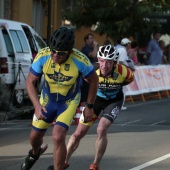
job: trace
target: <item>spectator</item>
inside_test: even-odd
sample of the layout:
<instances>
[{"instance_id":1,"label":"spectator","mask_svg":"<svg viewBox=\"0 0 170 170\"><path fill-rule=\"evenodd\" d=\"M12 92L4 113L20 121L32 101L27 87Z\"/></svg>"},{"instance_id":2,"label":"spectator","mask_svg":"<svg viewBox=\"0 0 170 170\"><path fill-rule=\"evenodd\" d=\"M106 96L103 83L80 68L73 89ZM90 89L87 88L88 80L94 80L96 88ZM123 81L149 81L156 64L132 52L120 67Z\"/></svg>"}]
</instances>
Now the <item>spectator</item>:
<instances>
[{"instance_id":1,"label":"spectator","mask_svg":"<svg viewBox=\"0 0 170 170\"><path fill-rule=\"evenodd\" d=\"M127 53L130 59L132 59L132 60L135 65L139 65L137 53L138 47L138 45L136 41L133 41L131 44L131 48L128 49Z\"/></svg>"},{"instance_id":2,"label":"spectator","mask_svg":"<svg viewBox=\"0 0 170 170\"><path fill-rule=\"evenodd\" d=\"M168 64L167 58L166 49L165 42L162 40L160 40L159 43L159 45L161 49L163 54L163 59L162 57L163 61L163 64Z\"/></svg>"},{"instance_id":3,"label":"spectator","mask_svg":"<svg viewBox=\"0 0 170 170\"><path fill-rule=\"evenodd\" d=\"M93 35L92 33L88 33L84 38L85 45L82 47L81 52L86 55L94 66L95 68L96 66L96 62L98 61L97 58L97 53L99 45L95 40ZM97 69L96 67L95 69Z\"/></svg>"},{"instance_id":4,"label":"spectator","mask_svg":"<svg viewBox=\"0 0 170 170\"><path fill-rule=\"evenodd\" d=\"M127 49L131 48L130 47L130 45L131 41L127 38L123 38L123 40L120 36L117 40L116 50L119 52L119 57L118 62L119 64L123 64L127 66L127 61L129 58L127 54ZM124 100L121 110L125 110L128 108L124 106L126 94L126 87L124 86L123 88Z\"/></svg>"},{"instance_id":5,"label":"spectator","mask_svg":"<svg viewBox=\"0 0 170 170\"><path fill-rule=\"evenodd\" d=\"M93 34L89 33L86 35L85 35L84 39L85 45L82 47L81 52L87 56L93 65L96 70L98 67L97 60L98 62L97 58L98 44L94 39L94 38ZM87 96L89 87L89 85L83 78L83 84L81 90L82 88L81 93L81 102L85 102L87 100Z\"/></svg>"},{"instance_id":6,"label":"spectator","mask_svg":"<svg viewBox=\"0 0 170 170\"><path fill-rule=\"evenodd\" d=\"M129 39L125 38L121 39L123 38L119 38L118 37L117 42L116 48L119 53L119 58L118 63L120 64L124 64L124 63L129 57L128 58L126 47L127 49L131 47L130 46L131 41Z\"/></svg>"},{"instance_id":7,"label":"spectator","mask_svg":"<svg viewBox=\"0 0 170 170\"><path fill-rule=\"evenodd\" d=\"M157 31L153 32L153 37L149 42L147 48L147 57L148 59L147 64L150 65L158 65L163 63L163 53L159 45L159 40L161 35L160 31Z\"/></svg>"}]
</instances>

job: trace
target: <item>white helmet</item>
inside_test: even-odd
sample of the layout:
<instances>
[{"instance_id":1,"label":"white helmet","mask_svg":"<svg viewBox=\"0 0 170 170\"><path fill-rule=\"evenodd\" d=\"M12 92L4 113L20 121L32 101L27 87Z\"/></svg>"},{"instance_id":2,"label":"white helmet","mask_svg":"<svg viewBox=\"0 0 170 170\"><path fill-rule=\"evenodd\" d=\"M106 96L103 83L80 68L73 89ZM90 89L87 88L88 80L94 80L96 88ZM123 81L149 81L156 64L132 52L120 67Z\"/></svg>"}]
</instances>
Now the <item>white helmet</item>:
<instances>
[{"instance_id":1,"label":"white helmet","mask_svg":"<svg viewBox=\"0 0 170 170\"><path fill-rule=\"evenodd\" d=\"M104 46L100 46L98 51L97 56L99 58L110 60L117 61L119 57L119 54L116 50L114 46L110 45L106 45Z\"/></svg>"}]
</instances>

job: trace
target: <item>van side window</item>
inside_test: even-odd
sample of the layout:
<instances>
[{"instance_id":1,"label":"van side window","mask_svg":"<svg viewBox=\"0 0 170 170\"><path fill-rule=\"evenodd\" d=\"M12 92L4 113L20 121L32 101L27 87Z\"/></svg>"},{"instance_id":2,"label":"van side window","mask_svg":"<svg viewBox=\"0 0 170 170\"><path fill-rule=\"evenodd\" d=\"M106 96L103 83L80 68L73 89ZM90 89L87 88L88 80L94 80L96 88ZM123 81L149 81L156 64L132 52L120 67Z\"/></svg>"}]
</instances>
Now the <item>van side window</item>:
<instances>
[{"instance_id":1,"label":"van side window","mask_svg":"<svg viewBox=\"0 0 170 170\"><path fill-rule=\"evenodd\" d=\"M7 31L8 30L3 29L2 32L5 42L7 51L10 57L12 55L13 57L14 53L14 52L11 40Z\"/></svg>"},{"instance_id":2,"label":"van side window","mask_svg":"<svg viewBox=\"0 0 170 170\"><path fill-rule=\"evenodd\" d=\"M12 39L13 40L16 51L16 52L21 53L29 53L30 49L29 51L29 47L25 37L22 31L18 30L10 30L10 32Z\"/></svg>"}]
</instances>

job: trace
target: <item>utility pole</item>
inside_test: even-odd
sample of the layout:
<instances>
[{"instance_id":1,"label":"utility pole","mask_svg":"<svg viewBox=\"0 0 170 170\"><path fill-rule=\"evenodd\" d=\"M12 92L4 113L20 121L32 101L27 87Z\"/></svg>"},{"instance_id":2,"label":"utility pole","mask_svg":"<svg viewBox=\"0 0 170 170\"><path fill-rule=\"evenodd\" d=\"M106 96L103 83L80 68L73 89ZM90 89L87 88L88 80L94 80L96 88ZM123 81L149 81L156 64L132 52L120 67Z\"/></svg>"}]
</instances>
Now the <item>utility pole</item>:
<instances>
[{"instance_id":1,"label":"utility pole","mask_svg":"<svg viewBox=\"0 0 170 170\"><path fill-rule=\"evenodd\" d=\"M51 0L48 0L48 16L47 29L47 44L48 46L50 42L51 30Z\"/></svg>"}]
</instances>

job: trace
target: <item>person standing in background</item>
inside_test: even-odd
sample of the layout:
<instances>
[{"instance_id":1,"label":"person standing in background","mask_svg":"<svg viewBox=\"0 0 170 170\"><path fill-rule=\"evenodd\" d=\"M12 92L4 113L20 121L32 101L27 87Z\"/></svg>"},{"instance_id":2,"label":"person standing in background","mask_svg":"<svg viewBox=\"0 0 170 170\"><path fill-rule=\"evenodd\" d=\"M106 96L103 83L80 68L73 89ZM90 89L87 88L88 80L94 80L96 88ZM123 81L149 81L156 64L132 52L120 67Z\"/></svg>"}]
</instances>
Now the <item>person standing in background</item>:
<instances>
[{"instance_id":1,"label":"person standing in background","mask_svg":"<svg viewBox=\"0 0 170 170\"><path fill-rule=\"evenodd\" d=\"M138 47L138 45L136 41L133 41L131 44L131 48L128 49L127 53L130 59L132 59L132 61L133 61L135 65L139 65L137 53Z\"/></svg>"},{"instance_id":2,"label":"person standing in background","mask_svg":"<svg viewBox=\"0 0 170 170\"><path fill-rule=\"evenodd\" d=\"M129 58L127 54L128 49L130 48L131 42L128 38L124 38L120 41L122 42L116 46L116 48L119 53L119 58L118 63L123 64L125 64L125 61L129 59Z\"/></svg>"},{"instance_id":3,"label":"person standing in background","mask_svg":"<svg viewBox=\"0 0 170 170\"><path fill-rule=\"evenodd\" d=\"M127 54L127 49L131 48L130 47L131 41L127 38L123 38L123 40L120 36L117 40L117 45L115 46L118 53L119 53L119 57L118 62L120 64L126 65L127 67L127 62L126 62L129 58ZM126 87L124 86L123 88L124 100L123 104L121 108L121 110L125 110L128 108L124 106L126 94Z\"/></svg>"},{"instance_id":4,"label":"person standing in background","mask_svg":"<svg viewBox=\"0 0 170 170\"><path fill-rule=\"evenodd\" d=\"M81 52L87 56L95 68L96 66L96 62L98 61L97 56L97 52L99 47L99 43L98 45L97 41L95 41L94 36L92 33L87 33L89 34L85 35L84 39L85 45L82 47ZM97 69L96 67L95 69Z\"/></svg>"},{"instance_id":5,"label":"person standing in background","mask_svg":"<svg viewBox=\"0 0 170 170\"><path fill-rule=\"evenodd\" d=\"M81 52L87 56L94 67L95 69L95 71L98 67L97 60L98 62L97 55L98 48L99 46L97 42L96 42L92 33L87 33L89 34L85 35L84 39L85 45L82 47ZM87 96L89 87L89 83L87 83L83 78L83 82L81 94L81 101L79 102L85 102L87 100Z\"/></svg>"},{"instance_id":6,"label":"person standing in background","mask_svg":"<svg viewBox=\"0 0 170 170\"><path fill-rule=\"evenodd\" d=\"M146 52L148 60L147 63L149 65L158 65L163 63L163 53L159 45L159 40L161 36L161 35L160 31L154 31L153 33L153 37L149 42L147 48L147 52Z\"/></svg>"},{"instance_id":7,"label":"person standing in background","mask_svg":"<svg viewBox=\"0 0 170 170\"><path fill-rule=\"evenodd\" d=\"M166 49L165 42L162 40L160 40L159 43L159 45L161 49L163 54L163 59L162 57L163 61L163 64L168 64L167 58Z\"/></svg>"}]
</instances>

